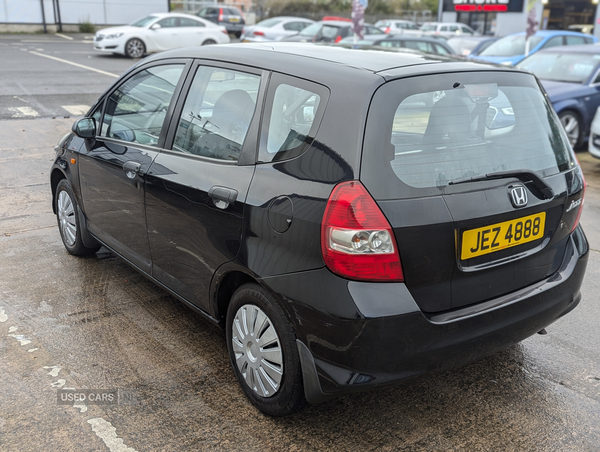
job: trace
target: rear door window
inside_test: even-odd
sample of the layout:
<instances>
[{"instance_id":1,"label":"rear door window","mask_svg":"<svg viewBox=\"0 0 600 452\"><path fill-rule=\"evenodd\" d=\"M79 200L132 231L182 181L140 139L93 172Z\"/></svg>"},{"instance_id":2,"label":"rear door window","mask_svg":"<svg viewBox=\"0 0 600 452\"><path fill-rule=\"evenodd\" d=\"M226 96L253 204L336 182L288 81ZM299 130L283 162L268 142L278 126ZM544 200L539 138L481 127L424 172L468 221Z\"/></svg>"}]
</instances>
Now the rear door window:
<instances>
[{"instance_id":1,"label":"rear door window","mask_svg":"<svg viewBox=\"0 0 600 452\"><path fill-rule=\"evenodd\" d=\"M376 92L369 111L362 162L361 176L378 199L383 199L451 193L465 186L449 184L454 180L500 171L526 169L537 171L542 177L565 171L575 165L570 146L554 112L531 75L499 73L469 73L467 74L437 75L389 82Z\"/></svg>"},{"instance_id":2,"label":"rear door window","mask_svg":"<svg viewBox=\"0 0 600 452\"><path fill-rule=\"evenodd\" d=\"M280 161L295 157L303 153L313 141L321 121L329 93L327 89L320 85L280 74L274 74L270 83L267 95L267 107L265 112L263 128L261 134L259 158L260 162Z\"/></svg>"},{"instance_id":3,"label":"rear door window","mask_svg":"<svg viewBox=\"0 0 600 452\"><path fill-rule=\"evenodd\" d=\"M576 36L565 36L566 41L566 45L581 45L586 44L585 38L584 37Z\"/></svg>"},{"instance_id":4,"label":"rear door window","mask_svg":"<svg viewBox=\"0 0 600 452\"><path fill-rule=\"evenodd\" d=\"M179 152L228 161L237 161L254 114L261 79L259 75L214 67L200 66L197 71L179 119L173 149Z\"/></svg>"}]
</instances>

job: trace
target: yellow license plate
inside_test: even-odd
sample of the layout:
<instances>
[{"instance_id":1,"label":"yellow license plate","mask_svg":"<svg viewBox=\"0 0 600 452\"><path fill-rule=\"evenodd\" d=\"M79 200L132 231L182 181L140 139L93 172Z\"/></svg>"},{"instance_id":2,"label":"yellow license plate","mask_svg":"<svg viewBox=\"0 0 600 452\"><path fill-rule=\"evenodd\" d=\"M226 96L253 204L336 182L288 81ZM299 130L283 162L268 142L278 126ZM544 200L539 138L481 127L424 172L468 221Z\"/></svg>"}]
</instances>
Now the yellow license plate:
<instances>
[{"instance_id":1,"label":"yellow license plate","mask_svg":"<svg viewBox=\"0 0 600 452\"><path fill-rule=\"evenodd\" d=\"M229 22L239 22L240 20L239 18L233 17L231 18L229 18Z\"/></svg>"},{"instance_id":2,"label":"yellow license plate","mask_svg":"<svg viewBox=\"0 0 600 452\"><path fill-rule=\"evenodd\" d=\"M464 260L494 252L511 247L529 242L543 237L545 228L545 211L537 214L508 221L480 228L464 231L462 236L461 259Z\"/></svg>"}]
</instances>

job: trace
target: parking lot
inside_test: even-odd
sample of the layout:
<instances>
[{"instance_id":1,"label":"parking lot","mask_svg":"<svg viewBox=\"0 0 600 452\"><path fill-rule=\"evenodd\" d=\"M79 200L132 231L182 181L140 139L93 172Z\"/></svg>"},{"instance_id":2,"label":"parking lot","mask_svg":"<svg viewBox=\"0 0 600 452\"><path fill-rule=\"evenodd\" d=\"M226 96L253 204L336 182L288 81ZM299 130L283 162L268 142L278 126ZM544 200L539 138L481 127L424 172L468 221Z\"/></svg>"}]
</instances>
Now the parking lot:
<instances>
[{"instance_id":1,"label":"parking lot","mask_svg":"<svg viewBox=\"0 0 600 452\"><path fill-rule=\"evenodd\" d=\"M598 451L600 442L600 332L597 326L600 313L600 162L583 150L577 153L588 184L582 223L591 247L580 307L548 328L547 334L534 336L505 351L456 370L425 376L391 389L343 397L283 419L267 418L249 404L230 370L224 334L104 249L83 260L69 255L63 247L52 210L48 172L54 156L53 146L133 61L127 58L93 53L90 35L74 34L63 37L52 35L0 35L0 151L0 382L0 451L196 451L312 450L401 451ZM120 392L118 404L58 403L56 390L67 388Z\"/></svg>"}]
</instances>

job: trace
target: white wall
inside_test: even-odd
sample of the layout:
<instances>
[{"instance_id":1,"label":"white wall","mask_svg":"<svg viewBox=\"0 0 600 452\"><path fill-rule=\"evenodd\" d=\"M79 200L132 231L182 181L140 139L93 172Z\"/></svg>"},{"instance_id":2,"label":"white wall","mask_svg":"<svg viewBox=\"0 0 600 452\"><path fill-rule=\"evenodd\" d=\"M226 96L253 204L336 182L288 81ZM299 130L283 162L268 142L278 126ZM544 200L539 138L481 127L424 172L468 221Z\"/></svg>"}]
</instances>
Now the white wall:
<instances>
[{"instance_id":1,"label":"white wall","mask_svg":"<svg viewBox=\"0 0 600 452\"><path fill-rule=\"evenodd\" d=\"M168 0L59 0L61 20L63 24L77 24L85 21L89 21L97 25L105 25L126 24L151 13L168 11ZM41 0L0 0L0 23L31 24L42 24ZM54 24L54 12L52 0L43 0L47 24Z\"/></svg>"}]
</instances>

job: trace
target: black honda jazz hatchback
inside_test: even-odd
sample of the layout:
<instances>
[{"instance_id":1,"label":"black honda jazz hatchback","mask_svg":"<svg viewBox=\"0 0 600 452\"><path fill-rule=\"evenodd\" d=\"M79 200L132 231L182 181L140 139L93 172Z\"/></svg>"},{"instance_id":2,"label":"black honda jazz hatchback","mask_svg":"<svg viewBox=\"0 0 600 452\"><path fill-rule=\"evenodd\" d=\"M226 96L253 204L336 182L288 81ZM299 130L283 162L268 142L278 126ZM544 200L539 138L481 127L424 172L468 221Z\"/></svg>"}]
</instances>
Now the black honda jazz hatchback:
<instances>
[{"instance_id":1,"label":"black honda jazz hatchback","mask_svg":"<svg viewBox=\"0 0 600 452\"><path fill-rule=\"evenodd\" d=\"M63 243L71 254L83 256L105 246L182 302L224 328L232 369L248 399L268 415L289 415L308 402L320 403L340 394L386 386L429 371L446 369L492 354L537 333L578 305L589 247L579 222L585 187L583 175L560 123L535 77L525 72L430 56L281 43L267 45L235 45L180 49L148 57L123 75L59 143L51 174L53 205Z\"/></svg>"}]
</instances>

